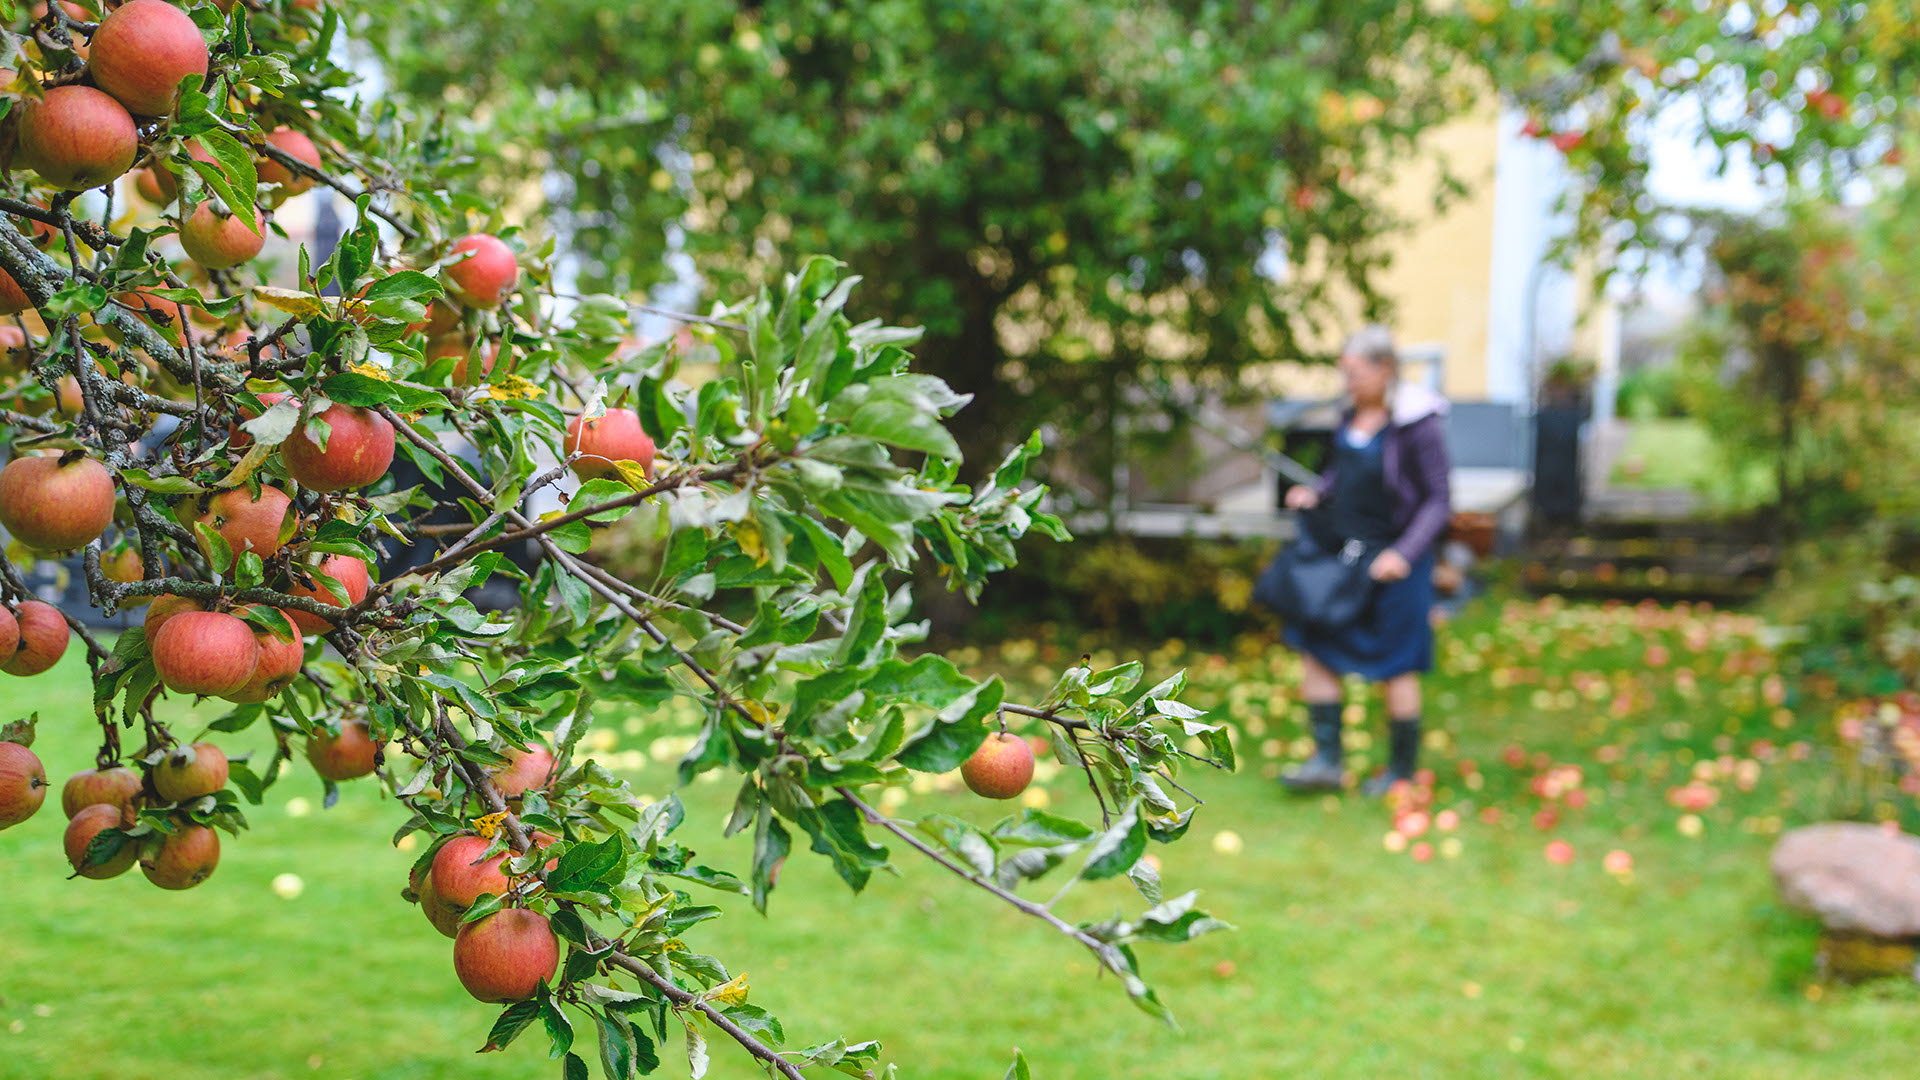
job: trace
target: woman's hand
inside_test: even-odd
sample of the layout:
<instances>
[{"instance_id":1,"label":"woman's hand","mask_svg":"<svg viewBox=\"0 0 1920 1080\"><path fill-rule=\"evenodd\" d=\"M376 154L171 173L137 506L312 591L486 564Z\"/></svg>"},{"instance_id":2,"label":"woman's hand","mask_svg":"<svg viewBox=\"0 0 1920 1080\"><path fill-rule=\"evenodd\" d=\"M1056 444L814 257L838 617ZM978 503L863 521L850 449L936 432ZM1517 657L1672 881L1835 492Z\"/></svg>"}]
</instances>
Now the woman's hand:
<instances>
[{"instance_id":1,"label":"woman's hand","mask_svg":"<svg viewBox=\"0 0 1920 1080\"><path fill-rule=\"evenodd\" d=\"M1286 508L1294 510L1310 510L1315 508L1319 505L1320 499L1318 492L1306 485L1296 485L1287 490L1284 501Z\"/></svg>"},{"instance_id":2,"label":"woman's hand","mask_svg":"<svg viewBox=\"0 0 1920 1080\"><path fill-rule=\"evenodd\" d=\"M1369 569L1370 577L1377 582L1389 583L1405 579L1410 575L1411 568L1406 559L1396 550L1390 548L1381 552L1372 562Z\"/></svg>"}]
</instances>

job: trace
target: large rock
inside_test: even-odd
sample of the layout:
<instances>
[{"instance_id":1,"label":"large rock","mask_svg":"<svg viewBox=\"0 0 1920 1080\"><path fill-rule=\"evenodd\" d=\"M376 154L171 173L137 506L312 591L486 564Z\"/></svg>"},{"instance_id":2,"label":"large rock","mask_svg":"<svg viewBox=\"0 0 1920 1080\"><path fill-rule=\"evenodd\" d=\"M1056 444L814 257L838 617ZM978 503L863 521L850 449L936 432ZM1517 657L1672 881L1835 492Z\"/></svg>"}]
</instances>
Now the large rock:
<instances>
[{"instance_id":1,"label":"large rock","mask_svg":"<svg viewBox=\"0 0 1920 1080\"><path fill-rule=\"evenodd\" d=\"M1772 853L1771 865L1778 888L1786 904L1819 917L1830 931L1891 939L1920 937L1920 839L1866 824L1826 823L1796 829L1782 836Z\"/></svg>"}]
</instances>

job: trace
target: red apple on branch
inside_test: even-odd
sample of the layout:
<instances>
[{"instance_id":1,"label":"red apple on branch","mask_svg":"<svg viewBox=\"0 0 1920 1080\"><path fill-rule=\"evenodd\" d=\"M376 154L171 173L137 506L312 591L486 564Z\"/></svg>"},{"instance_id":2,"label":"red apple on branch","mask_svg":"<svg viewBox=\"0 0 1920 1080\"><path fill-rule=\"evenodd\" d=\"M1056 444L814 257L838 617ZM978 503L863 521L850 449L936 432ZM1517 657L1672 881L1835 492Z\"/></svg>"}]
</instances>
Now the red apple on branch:
<instances>
[{"instance_id":1,"label":"red apple on branch","mask_svg":"<svg viewBox=\"0 0 1920 1080\"><path fill-rule=\"evenodd\" d=\"M994 799L1010 799L1022 795L1031 781L1035 766L1034 752L1024 740L1010 733L996 732L988 735L979 748L961 765L961 774L965 783L975 794Z\"/></svg>"},{"instance_id":2,"label":"red apple on branch","mask_svg":"<svg viewBox=\"0 0 1920 1080\"><path fill-rule=\"evenodd\" d=\"M542 981L553 978L559 963L559 943L545 915L523 909L507 908L461 927L455 941L454 956L455 971L463 986L479 1001L501 1003L529 1000L536 994Z\"/></svg>"},{"instance_id":3,"label":"red apple on branch","mask_svg":"<svg viewBox=\"0 0 1920 1080\"><path fill-rule=\"evenodd\" d=\"M130 822L134 813L134 801L142 789L142 781L138 773L126 767L113 767L105 769L86 769L74 774L65 784L62 791L62 809L68 818L72 819L82 810L92 805L103 804L118 807Z\"/></svg>"},{"instance_id":4,"label":"red apple on branch","mask_svg":"<svg viewBox=\"0 0 1920 1080\"><path fill-rule=\"evenodd\" d=\"M655 454L655 444L643 429L638 413L629 409L612 409L598 417L577 416L569 422L563 449L572 459L570 467L581 480L622 477L617 462L631 462L650 477Z\"/></svg>"},{"instance_id":5,"label":"red apple on branch","mask_svg":"<svg viewBox=\"0 0 1920 1080\"><path fill-rule=\"evenodd\" d=\"M324 444L309 437L305 422L281 445L281 456L294 479L307 488L321 492L336 492L367 487L385 476L391 467L395 448L395 431L387 419L365 408L335 404L316 416L328 429Z\"/></svg>"},{"instance_id":6,"label":"red apple on branch","mask_svg":"<svg viewBox=\"0 0 1920 1080\"><path fill-rule=\"evenodd\" d=\"M24 601L13 612L19 628L20 644L12 658L0 667L0 671L19 676L39 675L55 666L64 654L70 640L70 630L65 618L57 609L41 601Z\"/></svg>"},{"instance_id":7,"label":"red apple on branch","mask_svg":"<svg viewBox=\"0 0 1920 1080\"><path fill-rule=\"evenodd\" d=\"M70 84L49 89L40 102L23 101L18 104L17 148L15 162L33 170L52 186L76 191L101 186L124 174L132 166L138 147L138 130L126 109L107 94L90 87Z\"/></svg>"},{"instance_id":8,"label":"red apple on branch","mask_svg":"<svg viewBox=\"0 0 1920 1080\"><path fill-rule=\"evenodd\" d=\"M61 455L17 457L0 470L0 523L23 544L43 551L65 551L80 547L101 536L113 520L115 493L112 473L97 459L71 453Z\"/></svg>"},{"instance_id":9,"label":"red apple on branch","mask_svg":"<svg viewBox=\"0 0 1920 1080\"><path fill-rule=\"evenodd\" d=\"M154 789L162 800L169 803L178 803L213 794L224 788L229 780L229 763L223 751L214 744L202 742L172 749L153 769L152 780Z\"/></svg>"},{"instance_id":10,"label":"red apple on branch","mask_svg":"<svg viewBox=\"0 0 1920 1080\"><path fill-rule=\"evenodd\" d=\"M116 877L130 869L138 859L139 842L124 841L117 851L100 863L88 863L88 848L101 833L122 828L124 815L119 807L108 804L94 804L82 808L72 816L63 836L63 845L68 861L79 876L99 880Z\"/></svg>"},{"instance_id":11,"label":"red apple on branch","mask_svg":"<svg viewBox=\"0 0 1920 1080\"><path fill-rule=\"evenodd\" d=\"M260 652L251 627L232 614L189 610L168 618L149 644L155 669L163 686L175 692L203 696L222 696L239 690L252 675Z\"/></svg>"},{"instance_id":12,"label":"red apple on branch","mask_svg":"<svg viewBox=\"0 0 1920 1080\"><path fill-rule=\"evenodd\" d=\"M453 244L449 261L442 274L449 292L467 306L488 309L497 307L511 294L519 280L519 269L513 250L491 234L472 234Z\"/></svg>"},{"instance_id":13,"label":"red apple on branch","mask_svg":"<svg viewBox=\"0 0 1920 1080\"><path fill-rule=\"evenodd\" d=\"M38 756L25 746L12 742L0 742L0 829L5 829L31 818L44 802L48 785L44 768Z\"/></svg>"},{"instance_id":14,"label":"red apple on branch","mask_svg":"<svg viewBox=\"0 0 1920 1080\"><path fill-rule=\"evenodd\" d=\"M210 877L217 867L220 855L219 834L205 826L188 824L164 839L155 853L140 862L143 872L150 882L163 889L176 891L193 888Z\"/></svg>"},{"instance_id":15,"label":"red apple on branch","mask_svg":"<svg viewBox=\"0 0 1920 1080\"><path fill-rule=\"evenodd\" d=\"M92 38L89 68L95 84L135 115L162 117L172 113L179 84L189 76L208 74L209 49L197 25L183 10L161 0L132 0L103 18Z\"/></svg>"},{"instance_id":16,"label":"red apple on branch","mask_svg":"<svg viewBox=\"0 0 1920 1080\"><path fill-rule=\"evenodd\" d=\"M339 782L365 777L374 772L380 747L364 722L353 720L344 723L338 733L317 731L308 740L306 755L315 772L324 779Z\"/></svg>"}]
</instances>

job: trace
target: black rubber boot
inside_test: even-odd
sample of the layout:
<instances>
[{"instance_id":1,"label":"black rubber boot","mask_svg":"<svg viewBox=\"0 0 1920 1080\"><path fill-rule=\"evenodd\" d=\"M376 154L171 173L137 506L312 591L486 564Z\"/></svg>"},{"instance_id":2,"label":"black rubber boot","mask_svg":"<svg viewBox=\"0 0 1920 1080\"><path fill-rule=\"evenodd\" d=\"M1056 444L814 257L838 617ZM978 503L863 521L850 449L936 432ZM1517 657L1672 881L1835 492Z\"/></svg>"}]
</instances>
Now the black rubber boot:
<instances>
[{"instance_id":1,"label":"black rubber boot","mask_svg":"<svg viewBox=\"0 0 1920 1080\"><path fill-rule=\"evenodd\" d=\"M1308 706L1310 728L1315 744L1315 753L1309 760L1281 775L1279 779L1282 785L1294 792L1307 793L1338 791L1345 787L1346 777L1343 766L1341 705L1337 703L1315 703Z\"/></svg>"},{"instance_id":2,"label":"black rubber boot","mask_svg":"<svg viewBox=\"0 0 1920 1080\"><path fill-rule=\"evenodd\" d=\"M1389 758L1387 768L1363 784L1363 794L1372 797L1384 796L1397 781L1411 781L1417 768L1417 760L1421 737L1421 719L1417 717L1391 720L1389 724Z\"/></svg>"}]
</instances>

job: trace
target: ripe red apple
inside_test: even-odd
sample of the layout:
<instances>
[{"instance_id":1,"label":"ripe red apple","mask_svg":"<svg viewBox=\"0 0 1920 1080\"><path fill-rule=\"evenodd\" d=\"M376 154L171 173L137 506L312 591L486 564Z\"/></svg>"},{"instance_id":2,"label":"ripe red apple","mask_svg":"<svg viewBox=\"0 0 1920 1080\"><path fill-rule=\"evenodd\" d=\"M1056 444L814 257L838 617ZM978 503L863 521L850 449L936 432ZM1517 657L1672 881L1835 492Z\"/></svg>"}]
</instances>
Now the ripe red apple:
<instances>
[{"instance_id":1,"label":"ripe red apple","mask_svg":"<svg viewBox=\"0 0 1920 1080\"><path fill-rule=\"evenodd\" d=\"M101 462L82 455L71 459L66 455L17 457L0 470L0 523L17 539L29 547L47 551L63 551L81 547L101 535L112 522L115 494L112 473Z\"/></svg>"},{"instance_id":2,"label":"ripe red apple","mask_svg":"<svg viewBox=\"0 0 1920 1080\"><path fill-rule=\"evenodd\" d=\"M247 683L255 668L260 651L250 626L231 614L190 610L168 618L149 644L155 669L161 683L173 692L205 696L222 696L237 691Z\"/></svg>"},{"instance_id":3,"label":"ripe red apple","mask_svg":"<svg viewBox=\"0 0 1920 1080\"><path fill-rule=\"evenodd\" d=\"M44 801L48 785L43 765L38 757L29 748L13 742L0 742L0 829L5 829L25 821L36 813Z\"/></svg>"},{"instance_id":4,"label":"ripe red apple","mask_svg":"<svg viewBox=\"0 0 1920 1080\"><path fill-rule=\"evenodd\" d=\"M145 638L150 643L155 639L160 628L175 615L185 612L206 610L199 601L171 594L162 594L154 599L147 612L143 624Z\"/></svg>"},{"instance_id":5,"label":"ripe red apple","mask_svg":"<svg viewBox=\"0 0 1920 1080\"><path fill-rule=\"evenodd\" d=\"M510 748L506 753L508 764L494 771L491 782L503 798L515 798L532 789L544 789L552 780L556 762L550 750L536 743L525 751Z\"/></svg>"},{"instance_id":6,"label":"ripe red apple","mask_svg":"<svg viewBox=\"0 0 1920 1080\"><path fill-rule=\"evenodd\" d=\"M143 872L154 885L166 890L185 890L196 886L211 876L217 867L220 854L219 837L213 829L188 823L163 841L155 854L140 862Z\"/></svg>"},{"instance_id":7,"label":"ripe red apple","mask_svg":"<svg viewBox=\"0 0 1920 1080\"><path fill-rule=\"evenodd\" d=\"M63 615L55 608L41 601L24 601L13 611L19 627L20 645L12 658L0 667L0 671L19 676L31 676L41 674L56 665L65 652L70 640L70 629Z\"/></svg>"},{"instance_id":8,"label":"ripe red apple","mask_svg":"<svg viewBox=\"0 0 1920 1080\"><path fill-rule=\"evenodd\" d=\"M82 810L92 805L105 804L119 808L130 822L134 812L133 802L142 790L142 781L138 773L126 767L113 767L104 770L86 769L74 774L64 785L62 793L62 809L68 818L72 819Z\"/></svg>"},{"instance_id":9,"label":"ripe red apple","mask_svg":"<svg viewBox=\"0 0 1920 1080\"><path fill-rule=\"evenodd\" d=\"M510 852L501 852L484 859L480 858L490 843L480 836L457 836L443 844L434 857L429 877L436 895L444 905L457 914L463 914L483 894L505 897L510 887L510 882L502 868Z\"/></svg>"},{"instance_id":10,"label":"ripe red apple","mask_svg":"<svg viewBox=\"0 0 1920 1080\"><path fill-rule=\"evenodd\" d=\"M563 449L569 455L581 455L571 461L570 467L581 480L600 478L620 478L621 474L614 462L626 461L636 463L646 475L651 475L655 451L654 443L644 430L637 412L627 409L611 409L603 416L592 418L577 415L569 423Z\"/></svg>"},{"instance_id":11,"label":"ripe red apple","mask_svg":"<svg viewBox=\"0 0 1920 1080\"><path fill-rule=\"evenodd\" d=\"M472 234L455 243L450 254L452 259L443 271L443 278L450 294L468 306L488 309L498 307L518 284L519 268L511 247L490 234Z\"/></svg>"},{"instance_id":12,"label":"ripe red apple","mask_svg":"<svg viewBox=\"0 0 1920 1080\"><path fill-rule=\"evenodd\" d=\"M354 556L334 554L323 559L317 569L338 581L339 587L331 586L315 576L312 586L303 585L297 578L284 590L290 595L311 598L323 603L344 607L351 606L364 600L371 588L370 573L364 560ZM333 630L333 623L316 615L291 609L287 613L304 634L323 634Z\"/></svg>"},{"instance_id":13,"label":"ripe red apple","mask_svg":"<svg viewBox=\"0 0 1920 1080\"><path fill-rule=\"evenodd\" d=\"M159 207L166 207L178 198L179 184L169 160L157 160L151 165L135 170L133 174L136 191L141 197ZM188 156L192 159L212 163L216 159L198 143L191 143L187 145Z\"/></svg>"},{"instance_id":14,"label":"ripe red apple","mask_svg":"<svg viewBox=\"0 0 1920 1080\"><path fill-rule=\"evenodd\" d=\"M22 101L15 111L18 116L16 163L30 168L51 186L77 191L105 185L130 169L138 149L138 133L132 118L121 104L101 91L81 85L66 85L47 90L41 102Z\"/></svg>"},{"instance_id":15,"label":"ripe red apple","mask_svg":"<svg viewBox=\"0 0 1920 1080\"><path fill-rule=\"evenodd\" d=\"M225 754L218 746L204 741L187 746L177 746L152 768L152 783L155 791L164 802L177 803L216 793L225 787L229 778L229 765Z\"/></svg>"},{"instance_id":16,"label":"ripe red apple","mask_svg":"<svg viewBox=\"0 0 1920 1080\"><path fill-rule=\"evenodd\" d=\"M380 746L372 737L369 728L364 722L354 720L343 723L340 733L318 732L309 739L306 750L307 758L317 774L327 780L341 782L364 777L373 773Z\"/></svg>"},{"instance_id":17,"label":"ripe red apple","mask_svg":"<svg viewBox=\"0 0 1920 1080\"><path fill-rule=\"evenodd\" d=\"M317 416L330 428L324 446L309 438L304 423L281 445L281 456L293 478L310 489L322 492L335 492L366 487L388 474L395 450L395 431L385 418L365 408L335 404Z\"/></svg>"},{"instance_id":18,"label":"ripe red apple","mask_svg":"<svg viewBox=\"0 0 1920 1080\"><path fill-rule=\"evenodd\" d=\"M295 524L287 512L292 502L286 493L272 486L262 486L257 496L244 487L218 493L207 499L201 512L194 520L209 526L226 541L231 551L231 558L223 564L218 563L202 541L201 550L215 570L223 574L233 574L242 553L252 551L263 559L269 558L279 551Z\"/></svg>"},{"instance_id":19,"label":"ripe red apple","mask_svg":"<svg viewBox=\"0 0 1920 1080\"><path fill-rule=\"evenodd\" d=\"M180 82L190 76L204 76L208 73L209 49L195 22L180 9L163 0L133 0L104 17L92 38L89 68L95 83L133 114L160 117L172 113Z\"/></svg>"},{"instance_id":20,"label":"ripe red apple","mask_svg":"<svg viewBox=\"0 0 1920 1080\"><path fill-rule=\"evenodd\" d=\"M0 269L0 315L11 315L20 313L33 306L30 299L12 275ZM9 348L17 348L25 343L24 334L17 328L10 325L6 328L12 330L21 340L14 342L8 342Z\"/></svg>"},{"instance_id":21,"label":"ripe red apple","mask_svg":"<svg viewBox=\"0 0 1920 1080\"><path fill-rule=\"evenodd\" d=\"M431 866L430 862L426 867L416 868L410 875L410 886L417 899L423 914L438 931L448 938L454 938L457 934L463 912L443 900L432 886Z\"/></svg>"},{"instance_id":22,"label":"ripe red apple","mask_svg":"<svg viewBox=\"0 0 1920 1080\"><path fill-rule=\"evenodd\" d=\"M222 696L227 700L238 703L255 703L267 701L291 685L299 675L304 658L304 642L295 629L289 626L290 634L281 634L249 623L258 647L255 665L246 682L238 689ZM288 616L288 612L282 610L281 615Z\"/></svg>"},{"instance_id":23,"label":"ripe red apple","mask_svg":"<svg viewBox=\"0 0 1920 1080\"><path fill-rule=\"evenodd\" d=\"M257 177L262 184L271 183L280 185L279 195L273 200L273 205L311 189L317 183L312 177L295 172L272 158L263 156L257 164ZM283 126L268 134L264 142L288 155L317 169L323 166L321 155L312 140L302 132Z\"/></svg>"},{"instance_id":24,"label":"ripe red apple","mask_svg":"<svg viewBox=\"0 0 1920 1080\"><path fill-rule=\"evenodd\" d=\"M239 216L216 210L212 202L203 202L180 224L179 239L187 255L202 267L211 270L225 269L241 265L258 255L265 245L264 218L256 209L252 223Z\"/></svg>"},{"instance_id":25,"label":"ripe red apple","mask_svg":"<svg viewBox=\"0 0 1920 1080\"><path fill-rule=\"evenodd\" d=\"M79 876L97 880L110 879L126 872L137 862L139 842L125 842L112 857L101 863L89 866L84 864L89 845L101 833L123 827L123 817L120 807L108 804L94 804L82 808L73 815L65 831L63 845L69 862Z\"/></svg>"},{"instance_id":26,"label":"ripe red apple","mask_svg":"<svg viewBox=\"0 0 1920 1080\"><path fill-rule=\"evenodd\" d=\"M522 908L504 909L461 928L454 944L454 969L463 986L479 1001L501 1003L529 1000L536 994L542 981L553 977L559 965L559 944L546 916Z\"/></svg>"},{"instance_id":27,"label":"ripe red apple","mask_svg":"<svg viewBox=\"0 0 1920 1080\"><path fill-rule=\"evenodd\" d=\"M0 606L0 666L10 662L18 650L21 642L19 621L11 610Z\"/></svg>"},{"instance_id":28,"label":"ripe red apple","mask_svg":"<svg viewBox=\"0 0 1920 1080\"><path fill-rule=\"evenodd\" d=\"M962 779L975 794L991 799L1012 799L1023 793L1031 781L1035 766L1033 751L1022 738L1008 733L996 732L988 735L985 741L961 767Z\"/></svg>"}]
</instances>

